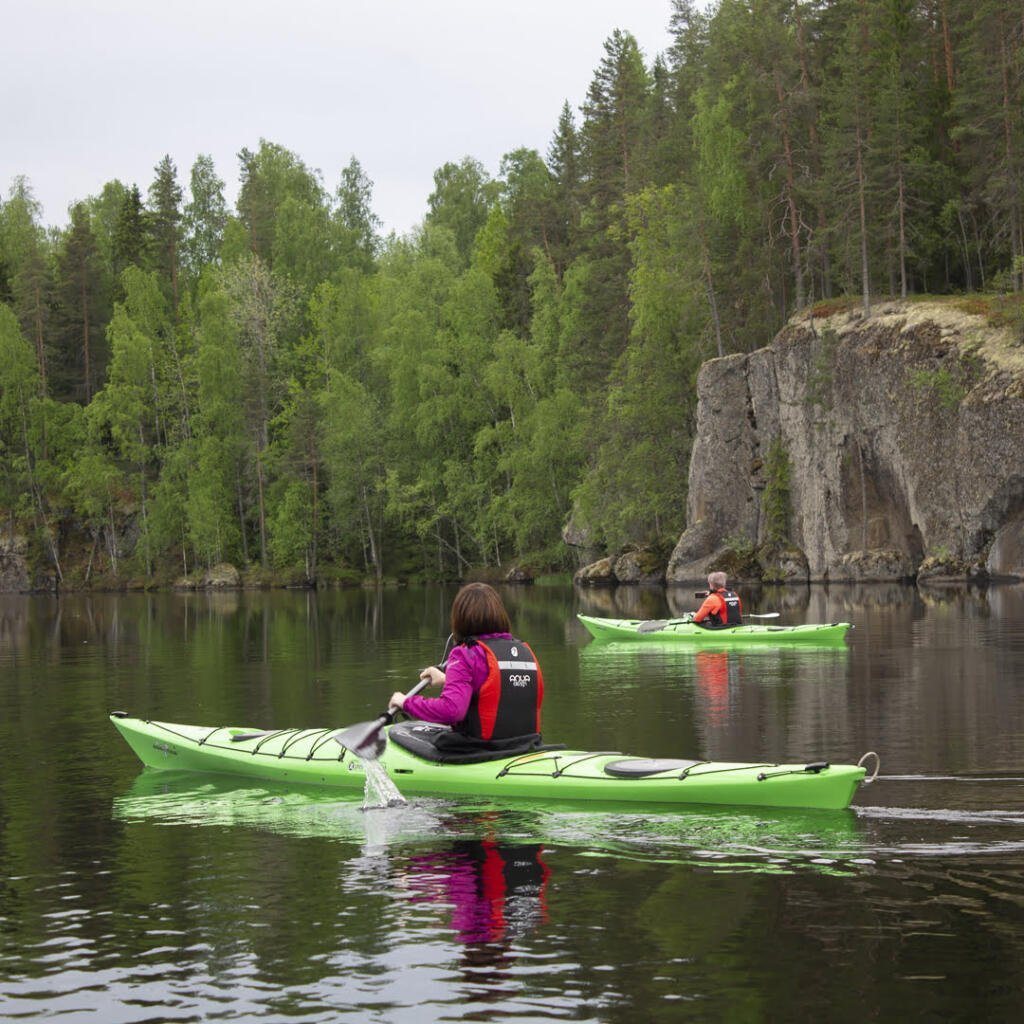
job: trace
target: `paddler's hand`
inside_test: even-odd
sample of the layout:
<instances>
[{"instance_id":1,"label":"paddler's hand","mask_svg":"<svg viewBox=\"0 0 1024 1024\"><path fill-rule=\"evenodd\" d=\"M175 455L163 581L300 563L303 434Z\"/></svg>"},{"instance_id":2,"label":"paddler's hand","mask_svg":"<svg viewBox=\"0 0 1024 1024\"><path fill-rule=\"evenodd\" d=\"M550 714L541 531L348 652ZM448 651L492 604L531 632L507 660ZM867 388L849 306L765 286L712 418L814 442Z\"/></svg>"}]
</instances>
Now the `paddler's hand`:
<instances>
[{"instance_id":1,"label":"paddler's hand","mask_svg":"<svg viewBox=\"0 0 1024 1024\"><path fill-rule=\"evenodd\" d=\"M419 678L422 680L429 680L430 685L442 686L445 681L445 673L435 666L429 666L421 671Z\"/></svg>"},{"instance_id":2,"label":"paddler's hand","mask_svg":"<svg viewBox=\"0 0 1024 1024\"><path fill-rule=\"evenodd\" d=\"M404 703L406 698L406 694L400 691L396 691L392 695L389 701L389 708L394 708L400 710L404 709Z\"/></svg>"}]
</instances>

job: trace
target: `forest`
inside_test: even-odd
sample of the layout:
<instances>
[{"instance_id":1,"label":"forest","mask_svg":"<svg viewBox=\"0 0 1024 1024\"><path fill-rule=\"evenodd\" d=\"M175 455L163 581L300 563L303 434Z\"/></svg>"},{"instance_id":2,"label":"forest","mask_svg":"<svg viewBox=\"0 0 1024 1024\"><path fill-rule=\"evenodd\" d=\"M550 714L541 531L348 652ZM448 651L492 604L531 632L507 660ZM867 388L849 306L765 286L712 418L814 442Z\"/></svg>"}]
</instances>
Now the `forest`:
<instances>
[{"instance_id":1,"label":"forest","mask_svg":"<svg viewBox=\"0 0 1024 1024\"><path fill-rule=\"evenodd\" d=\"M33 563L64 587L165 582L228 561L253 581L321 584L364 580L447 579L519 565L541 573L571 566L566 527L594 549L671 546L683 528L698 366L707 358L759 348L795 313L814 304L871 306L885 296L977 294L1019 296L1024 285L1024 3L991 0L665 0L673 45L648 60L628 30L611 33L579 109L564 104L546 153L511 147L493 175L469 154L438 167L421 225L405 236L382 235L373 207L373 186L356 157L327 177L269 139L239 152L237 203L229 209L220 168L201 155L187 172L158 154L150 183L113 181L69 207L67 224L45 227L29 179L16 177L0 202L0 503L8 536L25 536Z\"/></svg>"}]
</instances>

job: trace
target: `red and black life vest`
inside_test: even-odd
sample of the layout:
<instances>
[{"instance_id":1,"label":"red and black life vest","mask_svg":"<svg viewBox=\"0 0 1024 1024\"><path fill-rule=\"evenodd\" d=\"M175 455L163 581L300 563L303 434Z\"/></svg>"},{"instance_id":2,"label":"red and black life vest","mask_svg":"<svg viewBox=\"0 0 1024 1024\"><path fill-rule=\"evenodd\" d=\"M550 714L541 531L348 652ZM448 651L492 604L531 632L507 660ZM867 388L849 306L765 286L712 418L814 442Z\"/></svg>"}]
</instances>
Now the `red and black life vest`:
<instances>
[{"instance_id":1,"label":"red and black life vest","mask_svg":"<svg viewBox=\"0 0 1024 1024\"><path fill-rule=\"evenodd\" d=\"M543 678L534 654L527 644L517 639L487 638L469 638L466 645L480 644L487 658L488 674L483 684L473 697L465 718L454 726L454 730L468 736L488 741L540 733L540 711L543 698Z\"/></svg>"},{"instance_id":2,"label":"red and black life vest","mask_svg":"<svg viewBox=\"0 0 1024 1024\"><path fill-rule=\"evenodd\" d=\"M724 622L722 613L717 612L708 614L708 619L716 626L742 625L741 603L737 593L727 589L722 589L715 592L721 599L724 604Z\"/></svg>"}]
</instances>

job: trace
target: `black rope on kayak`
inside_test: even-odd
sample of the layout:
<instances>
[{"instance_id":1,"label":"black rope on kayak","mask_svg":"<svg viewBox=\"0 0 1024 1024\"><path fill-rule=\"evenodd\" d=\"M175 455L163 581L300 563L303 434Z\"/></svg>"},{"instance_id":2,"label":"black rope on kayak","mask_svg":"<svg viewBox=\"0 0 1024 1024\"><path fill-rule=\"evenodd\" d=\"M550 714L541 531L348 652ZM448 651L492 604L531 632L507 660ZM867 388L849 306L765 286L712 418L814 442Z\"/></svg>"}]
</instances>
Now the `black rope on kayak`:
<instances>
[{"instance_id":1,"label":"black rope on kayak","mask_svg":"<svg viewBox=\"0 0 1024 1024\"><path fill-rule=\"evenodd\" d=\"M769 764L756 765L748 764L737 764L726 767L706 771L699 771L696 777L704 778L711 775L741 771L747 771L754 767L763 768L774 767ZM673 778L679 781L685 781L691 773L705 766L716 763L711 761L705 761L695 763L684 769ZM631 781L663 781L668 777L662 772L639 777L631 778Z\"/></svg>"},{"instance_id":2,"label":"black rope on kayak","mask_svg":"<svg viewBox=\"0 0 1024 1024\"><path fill-rule=\"evenodd\" d=\"M760 772L757 776L757 781L761 782L772 778L789 775L812 774L818 775L822 771L830 768L830 762L811 762L801 768L784 770L770 773Z\"/></svg>"},{"instance_id":3,"label":"black rope on kayak","mask_svg":"<svg viewBox=\"0 0 1024 1024\"><path fill-rule=\"evenodd\" d=\"M285 740L281 745L281 751L278 755L279 759L284 757L300 739L304 738L305 734L309 732L315 733L319 731L318 729L294 729L295 735L290 739Z\"/></svg>"},{"instance_id":4,"label":"black rope on kayak","mask_svg":"<svg viewBox=\"0 0 1024 1024\"><path fill-rule=\"evenodd\" d=\"M701 771L697 777L703 778L710 775L743 771L748 771L753 768L769 768L775 766L770 764L745 764L741 763L727 767L706 771ZM694 765L692 768L684 770L679 777L681 780L685 780L689 774L694 768L701 767L701 765ZM707 761L701 763L704 765L715 763ZM760 773L757 779L761 780Z\"/></svg>"},{"instance_id":5,"label":"black rope on kayak","mask_svg":"<svg viewBox=\"0 0 1024 1024\"><path fill-rule=\"evenodd\" d=\"M206 744L208 740L218 732L222 731L225 727L216 727L205 736L196 742L198 746L202 746ZM173 734L181 736L183 738L187 738L182 734L178 734L173 731L174 730L166 729Z\"/></svg>"},{"instance_id":6,"label":"black rope on kayak","mask_svg":"<svg viewBox=\"0 0 1024 1024\"><path fill-rule=\"evenodd\" d=\"M312 760L317 751L331 740L338 731L333 728L323 730L323 734L320 739L313 743L308 754L305 756L307 761ZM341 747L337 759L339 762L343 760L348 748Z\"/></svg>"},{"instance_id":7,"label":"black rope on kayak","mask_svg":"<svg viewBox=\"0 0 1024 1024\"><path fill-rule=\"evenodd\" d=\"M213 730L205 737L201 741L195 741L193 737L170 728L167 724L150 720L145 720L145 724L158 727L169 734L189 743L196 742L201 746L208 739L223 726Z\"/></svg>"},{"instance_id":8,"label":"black rope on kayak","mask_svg":"<svg viewBox=\"0 0 1024 1024\"><path fill-rule=\"evenodd\" d=\"M598 757L605 756L620 756L620 752L614 751L601 751L589 753L575 759L564 768L556 770L552 775L553 778L561 777L569 770L588 760Z\"/></svg>"},{"instance_id":9,"label":"black rope on kayak","mask_svg":"<svg viewBox=\"0 0 1024 1024\"><path fill-rule=\"evenodd\" d=\"M554 762L555 767L548 777L555 778L562 777L566 772L587 760L603 756L621 756L621 752L615 751L601 751L587 753L576 757L563 767L559 767L559 754L552 754L550 758L538 758L535 753L523 755L503 767L496 777L500 778L509 774L514 774L513 770L525 762L535 766L539 761L550 760ZM527 774L541 775L546 773L531 772Z\"/></svg>"},{"instance_id":10,"label":"black rope on kayak","mask_svg":"<svg viewBox=\"0 0 1024 1024\"><path fill-rule=\"evenodd\" d=\"M294 729L280 729L267 733L254 747L251 752L254 755L260 753L263 746L269 741L289 734L295 731Z\"/></svg>"},{"instance_id":11,"label":"black rope on kayak","mask_svg":"<svg viewBox=\"0 0 1024 1024\"><path fill-rule=\"evenodd\" d=\"M503 767L498 773L496 777L500 778L512 773L512 769L519 767L522 762L527 761L533 764L546 760L553 760L557 766L558 755L554 754L549 757L543 758L538 758L535 752L530 754L522 755L512 760Z\"/></svg>"}]
</instances>

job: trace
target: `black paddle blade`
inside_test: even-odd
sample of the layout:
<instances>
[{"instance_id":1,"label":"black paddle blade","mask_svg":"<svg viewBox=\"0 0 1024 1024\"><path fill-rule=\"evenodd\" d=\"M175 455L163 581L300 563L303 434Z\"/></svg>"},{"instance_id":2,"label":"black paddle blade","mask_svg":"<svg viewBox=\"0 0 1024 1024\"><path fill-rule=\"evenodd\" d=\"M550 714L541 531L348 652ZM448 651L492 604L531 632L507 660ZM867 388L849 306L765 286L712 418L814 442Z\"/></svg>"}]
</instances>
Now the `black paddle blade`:
<instances>
[{"instance_id":1,"label":"black paddle blade","mask_svg":"<svg viewBox=\"0 0 1024 1024\"><path fill-rule=\"evenodd\" d=\"M389 724L391 718L387 715L383 715L370 722L364 722L353 725L334 735L333 739L341 745L364 760L377 760L383 752L386 746L386 738L383 734L382 730L385 725Z\"/></svg>"}]
</instances>

